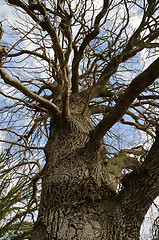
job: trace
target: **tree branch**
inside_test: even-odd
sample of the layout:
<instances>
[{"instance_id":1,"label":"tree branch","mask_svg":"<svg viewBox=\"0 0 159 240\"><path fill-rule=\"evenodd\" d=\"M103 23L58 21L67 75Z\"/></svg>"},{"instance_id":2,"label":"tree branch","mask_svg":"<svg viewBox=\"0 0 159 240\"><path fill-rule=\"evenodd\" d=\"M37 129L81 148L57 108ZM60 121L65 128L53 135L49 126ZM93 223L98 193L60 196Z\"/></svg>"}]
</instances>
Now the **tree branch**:
<instances>
[{"instance_id":1,"label":"tree branch","mask_svg":"<svg viewBox=\"0 0 159 240\"><path fill-rule=\"evenodd\" d=\"M47 112L47 110L46 109L39 106L40 105L34 104L28 103L28 102L22 99L11 96L10 96L6 94L1 91L0 90L0 94L7 98L9 98L13 100L15 100L22 103L27 107L32 109L36 109L38 111L43 112Z\"/></svg>"},{"instance_id":2,"label":"tree branch","mask_svg":"<svg viewBox=\"0 0 159 240\"><path fill-rule=\"evenodd\" d=\"M43 107L49 111L50 113L51 114L55 114L53 115L59 116L61 113L58 107L54 104L49 101L48 100L41 97L35 93L31 91L25 86L21 83L15 79L11 78L4 70L3 68L0 68L0 73L1 77L4 81L5 83L9 84L9 85L14 87L24 94L26 96L39 103L41 107Z\"/></svg>"},{"instance_id":3,"label":"tree branch","mask_svg":"<svg viewBox=\"0 0 159 240\"><path fill-rule=\"evenodd\" d=\"M138 170L141 164L137 159L136 157L129 157L131 156L127 155L127 152L121 151L118 156L116 156L112 158L110 158L105 167L108 174L108 178L109 178L108 184L111 189L116 192L119 184L120 179L125 175L122 172L123 169L132 170Z\"/></svg>"},{"instance_id":4,"label":"tree branch","mask_svg":"<svg viewBox=\"0 0 159 240\"><path fill-rule=\"evenodd\" d=\"M60 67L61 67L63 84L64 86L62 100L62 109L63 115L69 115L69 92L71 88L71 80L69 76L69 69L67 64L64 65L65 61L65 57L57 35L57 33L55 29L52 25L46 11L46 9L44 5L40 3L36 4L34 4L34 9L38 10L43 17L44 17L42 21L40 21L36 14L32 11L30 7L24 3L19 0L14 1L12 0L7 1L11 4L15 5L22 8L22 9L26 11L35 22L39 22L39 24L45 32L46 31L47 31L51 38L54 51L59 61Z\"/></svg>"},{"instance_id":5,"label":"tree branch","mask_svg":"<svg viewBox=\"0 0 159 240\"><path fill-rule=\"evenodd\" d=\"M134 126L135 128L143 131L150 135L152 137L154 137L153 133L149 130L147 126L144 126L138 123L127 121L126 122L123 118L119 120L121 121L120 122L123 124L130 125L130 126Z\"/></svg>"},{"instance_id":6,"label":"tree branch","mask_svg":"<svg viewBox=\"0 0 159 240\"><path fill-rule=\"evenodd\" d=\"M130 58L134 56L139 52L148 47L149 48L152 41L156 39L159 35L159 31L157 28L154 30L153 30L142 39L140 39L140 35L144 28L148 23L147 24L146 18L150 15L149 10L147 11L145 11L140 24L138 28L136 30L131 36L128 41L125 47L121 53L113 57L105 68L101 74L98 81L100 85L103 85L107 83L107 82L110 78L116 71L118 68L119 64L126 61ZM151 46L154 47L154 45Z\"/></svg>"},{"instance_id":7,"label":"tree branch","mask_svg":"<svg viewBox=\"0 0 159 240\"><path fill-rule=\"evenodd\" d=\"M100 105L94 106L95 105L91 105L89 106L89 110L91 113L90 112L91 116L93 114L97 114L102 113L104 115L109 112L111 112L109 111L113 108L112 107L104 105Z\"/></svg>"},{"instance_id":8,"label":"tree branch","mask_svg":"<svg viewBox=\"0 0 159 240\"><path fill-rule=\"evenodd\" d=\"M78 70L79 64L82 58L83 54L83 53L85 49L88 45L91 40L92 40L99 34L100 30L99 24L101 20L105 15L108 9L109 4L109 0L104 0L103 7L101 11L96 17L94 24L94 30L86 35L86 36L83 41L78 52L76 48L75 54L72 65L72 92L74 93L78 92L78 85L79 75Z\"/></svg>"},{"instance_id":9,"label":"tree branch","mask_svg":"<svg viewBox=\"0 0 159 240\"><path fill-rule=\"evenodd\" d=\"M9 172L16 169L17 168L21 167L21 166L33 164L38 166L41 171L40 167L42 167L38 165L41 165L39 163L34 161L29 161L31 162L27 161L29 162L25 162L19 163L17 164L12 167L5 169L1 171L0 172L3 173Z\"/></svg>"},{"instance_id":10,"label":"tree branch","mask_svg":"<svg viewBox=\"0 0 159 240\"><path fill-rule=\"evenodd\" d=\"M159 173L158 175L159 169L159 127L156 132L156 138L143 164L138 171L134 171L126 176L122 181L123 189L120 193L119 196L120 200L122 197L124 204L124 212L129 211L130 207L131 209L131 213L135 220L135 216L142 222L146 213L151 205L153 200L158 196L159 192Z\"/></svg>"},{"instance_id":11,"label":"tree branch","mask_svg":"<svg viewBox=\"0 0 159 240\"><path fill-rule=\"evenodd\" d=\"M106 133L117 121L121 119L121 117L125 114L132 103L135 99L141 92L155 81L159 76L159 58L157 58L149 67L135 78L130 84L123 94L122 94L117 103L108 114L105 115L105 116L99 123L95 128L95 129L91 131L90 135L90 139L88 143L88 144L92 149L91 145L93 146L94 144L102 139Z\"/></svg>"},{"instance_id":12,"label":"tree branch","mask_svg":"<svg viewBox=\"0 0 159 240\"><path fill-rule=\"evenodd\" d=\"M5 140L0 140L0 142L4 143L8 143L14 145L15 145L26 148L27 149L31 149L44 150L44 147L40 147L28 146L15 142L13 142Z\"/></svg>"}]
</instances>

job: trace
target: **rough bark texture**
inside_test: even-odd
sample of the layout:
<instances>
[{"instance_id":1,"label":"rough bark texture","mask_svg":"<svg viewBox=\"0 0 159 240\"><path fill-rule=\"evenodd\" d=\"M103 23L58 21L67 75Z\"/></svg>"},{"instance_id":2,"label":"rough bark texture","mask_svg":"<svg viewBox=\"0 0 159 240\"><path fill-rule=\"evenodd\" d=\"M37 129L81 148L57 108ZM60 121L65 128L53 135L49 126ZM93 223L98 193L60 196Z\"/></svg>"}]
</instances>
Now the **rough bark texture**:
<instances>
[{"instance_id":1,"label":"rough bark texture","mask_svg":"<svg viewBox=\"0 0 159 240\"><path fill-rule=\"evenodd\" d=\"M137 29L130 31L131 9L134 3L134 10L137 6L136 1L112 1L104 0L101 9L94 9L94 5L88 8L85 0L83 5L72 6L72 1L35 1L7 0L10 4L25 12L35 23L34 27L22 37L21 41L38 26L36 35L39 39L34 51L27 49L22 51L20 47L16 49L14 44L10 51L14 49L16 53L7 55L13 58L25 54L36 57L39 64L40 60L48 62L44 70L50 79L38 79L36 71L25 86L26 79L20 76L14 79L0 66L0 75L6 84L15 88L24 96L20 101L31 110L35 109L39 115L34 115L30 124L35 121L28 134L29 125L19 139L28 140L36 128L39 117L51 116L49 138L45 147L46 165L33 179L33 185L42 175L42 190L38 216L30 240L97 240L139 240L140 227L147 211L159 192L159 130L157 130L155 142L142 165L125 154L117 156L107 161L106 156L106 151L103 140L104 135L120 120L123 124L127 121L121 118L126 114L132 116L132 121L128 124L146 132L157 125L158 118L153 113L154 105L149 100L150 111L144 106L140 113L140 108L135 108L135 103L142 107L143 101L134 102L137 98L147 97L146 92L149 87L148 94L152 97L154 88L150 87L159 76L159 58L155 59L152 64L133 79L130 84L126 83L127 77L121 81L122 75L118 74L123 70L127 69L127 65L122 67L122 64L139 53L144 49L152 49L152 55L155 48L150 44L155 44L159 34L156 15L157 1L146 1L141 9L143 10L143 16ZM104 116L95 127L91 125L91 114L100 113ZM0 65L8 53L0 43ZM118 20L120 6L127 11L120 25ZM133 171L123 177L122 170L127 168ZM74 27L79 27L77 34L73 37ZM87 22L87 14L92 12L91 20ZM119 184L122 179L122 189L118 189ZM29 146L19 145L28 150ZM12 95L8 97L17 101ZM109 11L113 11L109 18ZM37 93L33 92L37 86ZM21 70L25 69L25 63ZM77 12L77 16L72 18ZM136 66L133 61L132 66ZM51 95L46 94L51 91ZM132 111L128 110L132 107Z\"/></svg>"},{"instance_id":2,"label":"rough bark texture","mask_svg":"<svg viewBox=\"0 0 159 240\"><path fill-rule=\"evenodd\" d=\"M89 112L83 116L79 114L83 108L84 102L80 102L80 98L75 99L70 103L71 109L71 118L58 120L51 123L50 137L45 149L46 156L47 160L46 167L43 178L41 200L39 214L30 240L46 240L57 239L55 240L76 239L82 240L109 239L116 240L123 239L127 240L132 239L139 239L140 227L146 212L151 204L152 200L150 196L154 198L157 196L156 187L158 188L159 180L158 178L147 177L148 174L152 176L154 169L150 170L156 163L159 158L156 146L157 140L152 148L144 165L135 170L123 180L123 189L118 195L113 188L113 180L111 186L112 174L109 173L110 166L107 168L105 156L105 149L102 142L98 143L96 148L94 145L90 152L85 146L89 139L89 132L92 128L89 118ZM146 162L149 162L154 156L154 161L153 166L148 166L149 170L147 168Z\"/></svg>"}]
</instances>

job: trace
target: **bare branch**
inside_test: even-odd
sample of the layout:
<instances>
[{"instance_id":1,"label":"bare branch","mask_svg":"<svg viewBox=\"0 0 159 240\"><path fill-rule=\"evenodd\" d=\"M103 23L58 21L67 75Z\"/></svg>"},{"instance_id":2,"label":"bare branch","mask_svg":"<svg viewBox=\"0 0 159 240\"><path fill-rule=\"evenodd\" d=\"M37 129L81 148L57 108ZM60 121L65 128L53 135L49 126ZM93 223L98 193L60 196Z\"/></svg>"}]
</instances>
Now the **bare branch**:
<instances>
[{"instance_id":1,"label":"bare branch","mask_svg":"<svg viewBox=\"0 0 159 240\"><path fill-rule=\"evenodd\" d=\"M3 173L9 172L13 170L22 166L27 165L33 164L38 166L39 167L40 167L38 162L32 161L29 161L25 162L19 163L15 165L12 167L5 169L1 171L0 172Z\"/></svg>"},{"instance_id":2,"label":"bare branch","mask_svg":"<svg viewBox=\"0 0 159 240\"><path fill-rule=\"evenodd\" d=\"M152 132L146 127L148 126L144 126L138 123L127 121L126 121L122 118L121 120L120 118L120 122L123 124L126 124L132 126L133 126L137 129L141 130L147 133L153 138L154 138L154 136Z\"/></svg>"},{"instance_id":3,"label":"bare branch","mask_svg":"<svg viewBox=\"0 0 159 240\"><path fill-rule=\"evenodd\" d=\"M105 116L90 134L89 146L91 147L91 145L93 146L103 138L105 134L117 121L121 119L121 118L126 112L131 104L135 99L141 92L155 81L159 76L159 67L158 69L159 62L159 58L157 58L149 67L135 78L128 87L123 94L119 99L117 103L109 113L105 115Z\"/></svg>"},{"instance_id":4,"label":"bare branch","mask_svg":"<svg viewBox=\"0 0 159 240\"><path fill-rule=\"evenodd\" d=\"M83 53L86 47L89 43L92 40L99 34L100 30L99 24L101 20L105 15L108 9L109 3L109 1L107 0L103 0L103 7L101 11L97 16L94 23L94 30L91 32L87 34L82 43L78 52L76 49L75 54L72 64L72 89L73 93L78 92L78 84L79 76L78 72L79 62L80 62L83 55Z\"/></svg>"},{"instance_id":5,"label":"bare branch","mask_svg":"<svg viewBox=\"0 0 159 240\"><path fill-rule=\"evenodd\" d=\"M34 9L37 9L44 17L45 18L40 21L33 11L27 5L23 3L19 0L13 1L11 0L7 1L11 4L21 7L23 9L31 16L34 21L39 22L39 24L42 28L43 30L48 32L51 38L53 46L53 48L59 61L61 67L62 73L62 78L64 86L63 97L62 96L63 102L63 109L62 111L64 115L69 115L69 92L71 88L71 81L69 75L69 69L66 63L64 66L65 58L65 57L61 47L57 33L55 29L51 23L47 14L46 9L44 5L40 3L36 4L34 4Z\"/></svg>"},{"instance_id":6,"label":"bare branch","mask_svg":"<svg viewBox=\"0 0 159 240\"><path fill-rule=\"evenodd\" d=\"M113 108L112 107L104 105L99 105L95 106L91 105L90 104L89 109L91 113L91 116L93 114L97 114L102 113L104 115L108 113L109 112L111 112L109 111Z\"/></svg>"},{"instance_id":7,"label":"bare branch","mask_svg":"<svg viewBox=\"0 0 159 240\"><path fill-rule=\"evenodd\" d=\"M31 91L21 83L15 79L11 78L4 70L3 68L0 68L0 72L1 76L5 83L9 84L9 85L14 87L24 94L26 96L36 101L40 104L40 106L45 108L45 109L49 110L50 114L54 114L58 116L59 116L61 112L60 111L58 107L54 104L49 101L48 100L41 97Z\"/></svg>"},{"instance_id":8,"label":"bare branch","mask_svg":"<svg viewBox=\"0 0 159 240\"><path fill-rule=\"evenodd\" d=\"M48 111L44 108L43 108L36 104L32 104L22 99L11 96L10 96L6 94L1 91L0 90L0 94L4 96L5 97L9 98L13 100L15 100L19 102L24 103L24 105L32 109L35 109L41 112L46 112Z\"/></svg>"},{"instance_id":9,"label":"bare branch","mask_svg":"<svg viewBox=\"0 0 159 240\"><path fill-rule=\"evenodd\" d=\"M15 145L26 148L27 149L31 149L44 150L44 147L38 147L34 146L36 147L32 146L29 146L21 144L17 142L13 142L5 140L0 140L0 142L4 143L8 143L14 145Z\"/></svg>"}]
</instances>

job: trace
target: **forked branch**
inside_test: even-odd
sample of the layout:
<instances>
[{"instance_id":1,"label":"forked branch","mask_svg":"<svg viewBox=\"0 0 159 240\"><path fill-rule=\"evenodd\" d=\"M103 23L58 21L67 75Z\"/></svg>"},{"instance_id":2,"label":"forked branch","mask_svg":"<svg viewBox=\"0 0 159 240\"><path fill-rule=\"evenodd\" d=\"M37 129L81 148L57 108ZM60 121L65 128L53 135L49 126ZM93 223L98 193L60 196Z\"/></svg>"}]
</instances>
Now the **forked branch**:
<instances>
[{"instance_id":1,"label":"forked branch","mask_svg":"<svg viewBox=\"0 0 159 240\"><path fill-rule=\"evenodd\" d=\"M26 96L35 101L39 103L41 107L45 108L46 109L51 113L49 114L54 114L54 115L58 116L62 113L61 112L57 106L51 102L46 99L45 99L42 97L41 97L35 93L31 91L25 86L22 83L15 79L10 77L9 74L7 74L3 68L0 68L0 73L1 77L7 85L8 84L14 87Z\"/></svg>"},{"instance_id":2,"label":"forked branch","mask_svg":"<svg viewBox=\"0 0 159 240\"><path fill-rule=\"evenodd\" d=\"M103 7L101 11L96 17L94 24L94 30L87 34L82 43L78 52L76 48L75 54L72 65L72 89L73 93L78 92L78 83L79 77L78 70L79 64L82 58L83 54L83 53L85 49L92 40L98 35L100 31L100 27L99 25L101 20L105 15L107 12L109 4L109 0L104 0Z\"/></svg>"},{"instance_id":3,"label":"forked branch","mask_svg":"<svg viewBox=\"0 0 159 240\"><path fill-rule=\"evenodd\" d=\"M103 119L99 122L95 129L91 131L90 135L90 139L87 145L91 148L98 142L102 140L102 139L106 133L115 123L121 119L124 114L125 114L132 103L139 94L143 91L156 80L159 76L159 58L157 58L148 68L136 77L134 79L130 84L123 94L121 96L117 102L117 104L111 109L109 113L105 115Z\"/></svg>"}]
</instances>

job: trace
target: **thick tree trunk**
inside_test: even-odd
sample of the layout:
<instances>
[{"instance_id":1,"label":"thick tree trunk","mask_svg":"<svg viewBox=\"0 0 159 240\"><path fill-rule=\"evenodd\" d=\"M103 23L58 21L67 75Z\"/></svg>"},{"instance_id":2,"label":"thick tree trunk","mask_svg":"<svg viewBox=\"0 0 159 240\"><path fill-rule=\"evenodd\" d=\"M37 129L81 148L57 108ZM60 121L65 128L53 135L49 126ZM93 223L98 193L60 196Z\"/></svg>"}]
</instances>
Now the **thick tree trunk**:
<instances>
[{"instance_id":1,"label":"thick tree trunk","mask_svg":"<svg viewBox=\"0 0 159 240\"><path fill-rule=\"evenodd\" d=\"M148 183L150 191L151 185L155 184L155 180L149 184L150 179L147 177L147 173L144 168L139 169L131 174L131 178L123 182L124 189L117 195L111 187L110 177L106 169L105 149L103 144L98 142L94 144L92 149L85 147L89 139L89 132L92 128L89 117L79 115L74 111L71 118L61 120L60 122L53 121L50 132L50 138L45 148L47 162L42 182L42 193L38 218L32 233L31 240L64 240L68 239L89 240L101 239L120 240L139 239L140 228L145 214L151 204L152 200L149 195L145 199L144 192ZM151 195L154 199L157 195L156 191Z\"/></svg>"}]
</instances>

